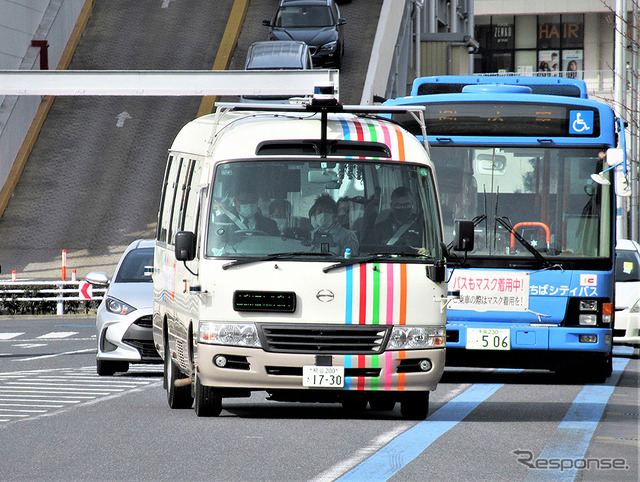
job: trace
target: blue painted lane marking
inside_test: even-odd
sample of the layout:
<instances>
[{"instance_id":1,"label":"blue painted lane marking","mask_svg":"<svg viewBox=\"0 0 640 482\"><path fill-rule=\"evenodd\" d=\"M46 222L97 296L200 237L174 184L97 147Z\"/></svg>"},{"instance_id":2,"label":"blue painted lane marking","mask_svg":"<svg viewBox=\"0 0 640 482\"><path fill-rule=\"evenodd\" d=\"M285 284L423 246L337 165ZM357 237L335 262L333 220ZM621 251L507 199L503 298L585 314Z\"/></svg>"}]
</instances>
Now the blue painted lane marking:
<instances>
[{"instance_id":1,"label":"blue painted lane marking","mask_svg":"<svg viewBox=\"0 0 640 482\"><path fill-rule=\"evenodd\" d=\"M583 459L606 406L629 360L628 358L613 358L613 372L605 384L599 385L588 385L584 387L574 400L552 438L548 441L537 459L569 460L573 461ZM570 468L539 470L530 470L526 478L527 481L550 480L564 480L573 481L577 474L579 464L572 463ZM628 355L633 353L633 347L614 347L614 354Z\"/></svg>"},{"instance_id":2,"label":"blue painted lane marking","mask_svg":"<svg viewBox=\"0 0 640 482\"><path fill-rule=\"evenodd\" d=\"M483 402L501 388L504 384L476 384L444 405L426 420L419 423L394 439L377 452L337 480L342 481L373 480L387 480L393 476L422 453L428 447L441 436L450 430L466 417Z\"/></svg>"}]
</instances>

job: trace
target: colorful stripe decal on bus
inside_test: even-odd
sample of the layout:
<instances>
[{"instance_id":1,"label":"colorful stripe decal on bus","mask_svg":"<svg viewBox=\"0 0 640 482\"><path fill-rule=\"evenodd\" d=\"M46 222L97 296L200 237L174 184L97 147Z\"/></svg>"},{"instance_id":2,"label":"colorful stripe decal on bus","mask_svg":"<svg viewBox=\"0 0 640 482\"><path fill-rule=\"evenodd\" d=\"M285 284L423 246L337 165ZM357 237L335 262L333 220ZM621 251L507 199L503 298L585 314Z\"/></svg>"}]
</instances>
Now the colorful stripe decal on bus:
<instances>
[{"instance_id":1,"label":"colorful stripe decal on bus","mask_svg":"<svg viewBox=\"0 0 640 482\"><path fill-rule=\"evenodd\" d=\"M344 355L344 366L345 370L353 369L376 368L380 368L384 370L384 377L361 377L345 376L344 390L356 390L360 391L367 390L377 391L382 390L386 391L395 390L403 391L405 387L406 374L400 372L394 376L394 368L401 360L406 358L406 351L393 352L389 351L379 355ZM395 358L396 363L394 363L394 354Z\"/></svg>"},{"instance_id":2,"label":"colorful stripe decal on bus","mask_svg":"<svg viewBox=\"0 0 640 482\"><path fill-rule=\"evenodd\" d=\"M355 120L345 120L341 119L340 121L343 133L344 140L354 140L363 141L368 140L374 142L382 142L389 147L392 154L392 159L402 161L406 160L404 140L404 134L398 126L393 125L390 127L385 123L377 123L367 120L353 119ZM350 159L355 158L352 156L345 156ZM368 136L364 134L368 132Z\"/></svg>"},{"instance_id":3,"label":"colorful stripe decal on bus","mask_svg":"<svg viewBox=\"0 0 640 482\"><path fill-rule=\"evenodd\" d=\"M396 263L374 263L349 266L345 268L346 275L345 286L346 290L345 303L345 324L394 324L405 325L407 320L407 298L408 288L407 265Z\"/></svg>"}]
</instances>

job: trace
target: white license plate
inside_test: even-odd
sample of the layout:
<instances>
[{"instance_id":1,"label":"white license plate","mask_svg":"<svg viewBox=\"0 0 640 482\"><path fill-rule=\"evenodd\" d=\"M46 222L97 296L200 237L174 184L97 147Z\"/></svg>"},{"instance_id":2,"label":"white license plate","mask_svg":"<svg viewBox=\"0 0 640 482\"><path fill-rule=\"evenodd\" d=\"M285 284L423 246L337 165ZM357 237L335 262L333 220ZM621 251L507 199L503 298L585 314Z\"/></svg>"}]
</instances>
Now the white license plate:
<instances>
[{"instance_id":1,"label":"white license plate","mask_svg":"<svg viewBox=\"0 0 640 482\"><path fill-rule=\"evenodd\" d=\"M489 350L510 350L510 329L478 328L467 328L466 335L467 335L466 344L466 349Z\"/></svg>"},{"instance_id":2,"label":"white license plate","mask_svg":"<svg viewBox=\"0 0 640 482\"><path fill-rule=\"evenodd\" d=\"M340 366L303 366L303 386L308 387L339 388L344 387L344 367Z\"/></svg>"}]
</instances>

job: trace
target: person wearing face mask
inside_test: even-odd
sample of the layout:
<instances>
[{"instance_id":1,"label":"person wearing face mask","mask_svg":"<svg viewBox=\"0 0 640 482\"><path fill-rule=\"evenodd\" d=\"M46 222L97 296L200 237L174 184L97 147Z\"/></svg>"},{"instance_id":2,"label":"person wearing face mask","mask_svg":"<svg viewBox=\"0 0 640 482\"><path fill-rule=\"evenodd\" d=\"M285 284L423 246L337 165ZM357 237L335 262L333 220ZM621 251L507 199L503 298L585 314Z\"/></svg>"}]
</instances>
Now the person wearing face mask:
<instances>
[{"instance_id":1,"label":"person wearing face mask","mask_svg":"<svg viewBox=\"0 0 640 482\"><path fill-rule=\"evenodd\" d=\"M329 195L323 194L317 198L314 204L310 210L310 217L311 223L314 228L311 234L312 242L314 246L322 251L326 251L338 256L343 256L347 248L351 250L351 255L357 255L359 250L359 243L356 234L352 231L345 228L338 222L338 208L336 203Z\"/></svg>"},{"instance_id":2,"label":"person wearing face mask","mask_svg":"<svg viewBox=\"0 0 640 482\"><path fill-rule=\"evenodd\" d=\"M390 209L388 216L383 220L376 223L371 234L371 244L395 246L409 246L417 249L423 246L422 233L422 224L418 218L411 193L408 188L402 186L395 189L391 194Z\"/></svg>"},{"instance_id":3,"label":"person wearing face mask","mask_svg":"<svg viewBox=\"0 0 640 482\"><path fill-rule=\"evenodd\" d=\"M285 235L285 234L289 227L289 224L291 208L290 204L287 200L281 199L275 199L270 203L269 208L269 216L276 224L281 235Z\"/></svg>"},{"instance_id":4,"label":"person wearing face mask","mask_svg":"<svg viewBox=\"0 0 640 482\"><path fill-rule=\"evenodd\" d=\"M274 221L268 218L263 216L258 206L258 194L252 191L239 191L235 197L233 202L233 206L235 210L235 214L238 219L233 221L239 229L253 230L263 232L268 235L275 236L279 235L278 227Z\"/></svg>"}]
</instances>

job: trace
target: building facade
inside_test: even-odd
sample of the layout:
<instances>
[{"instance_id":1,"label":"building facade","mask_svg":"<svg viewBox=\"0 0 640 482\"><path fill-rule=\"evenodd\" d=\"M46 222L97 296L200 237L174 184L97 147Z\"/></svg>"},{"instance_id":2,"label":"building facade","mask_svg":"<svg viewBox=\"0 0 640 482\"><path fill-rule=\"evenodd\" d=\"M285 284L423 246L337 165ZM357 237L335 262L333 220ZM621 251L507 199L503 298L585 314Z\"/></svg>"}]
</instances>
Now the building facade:
<instances>
[{"instance_id":1,"label":"building facade","mask_svg":"<svg viewBox=\"0 0 640 482\"><path fill-rule=\"evenodd\" d=\"M517 73L527 75L555 75L584 79L587 83L590 93L608 97L613 89L615 13L615 0L475 0L474 36L480 47L474 54L473 69L475 73Z\"/></svg>"}]
</instances>

